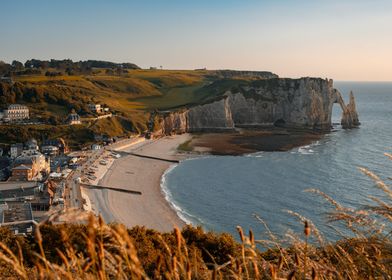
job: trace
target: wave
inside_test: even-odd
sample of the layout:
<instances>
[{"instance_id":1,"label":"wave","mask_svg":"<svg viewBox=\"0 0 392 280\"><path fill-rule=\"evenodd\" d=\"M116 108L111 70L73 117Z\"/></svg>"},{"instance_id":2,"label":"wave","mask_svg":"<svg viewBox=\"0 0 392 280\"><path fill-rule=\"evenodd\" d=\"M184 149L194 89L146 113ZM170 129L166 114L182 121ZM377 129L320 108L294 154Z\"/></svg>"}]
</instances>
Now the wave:
<instances>
[{"instance_id":1,"label":"wave","mask_svg":"<svg viewBox=\"0 0 392 280\"><path fill-rule=\"evenodd\" d=\"M204 224L202 220L189 213L179 206L175 201L167 185L167 181L166 178L170 172L171 172L179 165L177 164L173 164L165 171L161 178L161 190L166 200L169 204L171 208L175 211L178 217L187 224L190 225L197 225ZM193 160L191 159L186 159L189 160Z\"/></svg>"},{"instance_id":2,"label":"wave","mask_svg":"<svg viewBox=\"0 0 392 280\"><path fill-rule=\"evenodd\" d=\"M259 158L263 157L264 152L262 151L258 152L256 152L243 155L244 157L248 157Z\"/></svg>"},{"instance_id":3,"label":"wave","mask_svg":"<svg viewBox=\"0 0 392 280\"><path fill-rule=\"evenodd\" d=\"M290 151L291 154L296 154L309 155L314 154L316 153L314 149L313 148L321 145L320 141L315 141L311 143L311 144L298 147L299 148L295 148Z\"/></svg>"}]
</instances>

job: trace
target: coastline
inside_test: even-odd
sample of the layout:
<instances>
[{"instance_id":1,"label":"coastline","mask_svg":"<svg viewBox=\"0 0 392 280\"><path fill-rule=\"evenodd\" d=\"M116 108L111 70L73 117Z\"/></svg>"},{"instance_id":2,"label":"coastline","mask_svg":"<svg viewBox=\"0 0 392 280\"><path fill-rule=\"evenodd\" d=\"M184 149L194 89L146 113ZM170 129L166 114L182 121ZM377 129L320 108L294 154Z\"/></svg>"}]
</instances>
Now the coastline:
<instances>
[{"instance_id":1,"label":"coastline","mask_svg":"<svg viewBox=\"0 0 392 280\"><path fill-rule=\"evenodd\" d=\"M126 225L127 227L142 226L164 232L170 231L176 226L181 228L186 225L172 205L167 199L166 195L161 187L162 179L166 171L172 169L175 163L155 159L138 157L127 153L132 152L139 155L148 156L172 160L183 160L189 156L177 153L177 146L188 140L192 137L188 134L181 135L169 136L154 140L147 140L115 149L117 153L121 154L121 158L115 160L98 183L99 185L130 190L140 191L142 195L136 195L104 189L92 189L84 188L83 191L88 195L91 205L91 209L96 215L100 214L107 223L117 222Z\"/></svg>"},{"instance_id":2,"label":"coastline","mask_svg":"<svg viewBox=\"0 0 392 280\"><path fill-rule=\"evenodd\" d=\"M108 165L99 168L100 176L91 184L140 192L142 195L120 192L114 190L82 188L82 193L85 197L86 204L85 209L103 217L106 223L121 223L128 227L143 226L163 232L171 231L175 227L181 228L191 222L181 208L172 201L170 192L165 185L165 175L175 168L179 164L174 162L191 158L200 155L211 155L224 154L217 151L230 147L228 155L245 155L245 151L252 153L263 151L270 151L271 144L274 150L290 150L295 147L302 147L309 144L320 137L318 135L300 134L301 138L293 138L291 134L279 134L260 132L254 134L241 134L241 144L230 134L204 134L200 139L200 135L186 134L167 136L153 140L147 140L143 138L135 138L112 146L109 148L122 156L112 161ZM246 145L255 138L262 144L257 146L260 150L253 147L244 149L241 145ZM185 146L184 153L178 150L179 146ZM281 137L282 141L276 143L277 137ZM190 146L192 150L187 150Z\"/></svg>"}]
</instances>

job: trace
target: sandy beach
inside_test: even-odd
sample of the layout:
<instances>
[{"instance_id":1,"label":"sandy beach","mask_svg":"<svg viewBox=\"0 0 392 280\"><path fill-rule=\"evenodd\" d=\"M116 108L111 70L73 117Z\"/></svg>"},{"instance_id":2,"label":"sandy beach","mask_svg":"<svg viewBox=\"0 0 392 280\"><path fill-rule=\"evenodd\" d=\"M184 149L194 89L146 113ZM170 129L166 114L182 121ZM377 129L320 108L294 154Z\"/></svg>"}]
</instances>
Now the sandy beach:
<instances>
[{"instance_id":1,"label":"sandy beach","mask_svg":"<svg viewBox=\"0 0 392 280\"><path fill-rule=\"evenodd\" d=\"M83 188L83 192L88 195L92 211L101 215L107 223L116 222L124 224L128 227L132 227L137 225L165 232L172 230L174 226L182 227L186 224L179 218L176 212L172 209L162 193L160 185L162 175L173 163L159 160L139 157L127 154L127 152L173 160L183 160L185 156L177 153L177 146L190 139L190 135L184 134L182 135L170 136L155 140L147 140L134 143L135 144L117 148L122 157L114 161L107 170L101 180L99 180L98 185L136 191L141 191L141 195L127 193L104 189L103 190Z\"/></svg>"},{"instance_id":2,"label":"sandy beach","mask_svg":"<svg viewBox=\"0 0 392 280\"><path fill-rule=\"evenodd\" d=\"M244 133L238 134L213 134L193 135L187 134L168 136L150 141L140 137L126 140L109 148L122 156L116 160L108 157L110 151L104 151L95 163L96 180L90 180L90 184L133 191L141 192L141 195L105 189L94 189L82 187L82 195L85 201L84 210L92 211L97 215L101 215L107 223L118 222L130 227L139 225L164 232L172 230L174 226L181 227L185 225L165 198L161 188L161 178L165 171L175 163L162 160L136 156L128 153L134 153L138 155L148 156L170 160L184 160L190 153L180 154L177 149L179 145L185 143L185 149L190 148L194 153L233 154L240 154L253 152L261 150L281 150L305 143L319 136L288 133L284 134L280 133L264 132L255 133L248 135ZM101 166L97 163L104 158L108 161L107 165Z\"/></svg>"}]
</instances>

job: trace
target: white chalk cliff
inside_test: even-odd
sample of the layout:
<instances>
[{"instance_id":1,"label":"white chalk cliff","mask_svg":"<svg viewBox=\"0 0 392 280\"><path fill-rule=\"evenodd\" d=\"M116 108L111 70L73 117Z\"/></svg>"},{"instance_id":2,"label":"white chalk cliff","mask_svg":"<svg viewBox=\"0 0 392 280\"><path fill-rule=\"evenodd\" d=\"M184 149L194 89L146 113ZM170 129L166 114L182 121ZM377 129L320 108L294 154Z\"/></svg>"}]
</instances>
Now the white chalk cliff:
<instances>
[{"instance_id":1,"label":"white chalk cliff","mask_svg":"<svg viewBox=\"0 0 392 280\"><path fill-rule=\"evenodd\" d=\"M298 79L278 78L248 81L246 84L226 91L221 95L206 103L169 112L161 116L159 133L166 134L190 132L200 132L233 130L237 127L281 126L292 128L327 130L331 128L332 107L336 103L342 107L342 127L351 128L359 125L358 115L356 109L354 95L350 93L350 102L346 105L339 91L334 88L332 80L316 78L302 78Z\"/></svg>"}]
</instances>

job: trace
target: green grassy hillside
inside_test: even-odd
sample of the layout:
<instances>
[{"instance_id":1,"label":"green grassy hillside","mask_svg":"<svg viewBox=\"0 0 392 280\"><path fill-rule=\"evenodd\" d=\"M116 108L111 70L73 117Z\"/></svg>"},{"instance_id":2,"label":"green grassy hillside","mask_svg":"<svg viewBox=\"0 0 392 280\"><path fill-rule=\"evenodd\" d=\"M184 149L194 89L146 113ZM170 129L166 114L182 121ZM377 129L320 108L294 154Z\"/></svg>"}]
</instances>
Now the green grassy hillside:
<instances>
[{"instance_id":1,"label":"green grassy hillside","mask_svg":"<svg viewBox=\"0 0 392 280\"><path fill-rule=\"evenodd\" d=\"M28 129L16 127L10 128L5 126L4 131L15 129L20 129L20 137L15 136L2 135L0 141L22 141L26 135L34 136L36 134L42 138L41 131L45 137L57 134L52 131L59 131L72 141L83 143L89 142L91 138L80 132L86 130L104 133L115 136L124 135L134 132L140 133L146 130L150 114L153 110L166 110L208 101L231 87L244 83L255 78L249 77L243 77L238 71L227 72L199 70L151 70L129 69L118 72L108 69L94 68L86 74L81 73L70 75L50 67L47 72L37 69L28 75L16 75L12 77L13 83L0 82L0 109L6 108L9 104L18 103L27 105L30 109L32 118L48 125L34 126ZM120 118L109 120L103 120L94 125L86 124L74 128L70 128L63 125L68 114L73 110L83 117L93 117L94 113L88 109L87 104L93 102L108 106L113 113ZM77 130L81 139L73 137ZM225 79L224 75L230 75L230 79ZM53 130L49 129L52 126L57 126ZM57 73L52 76L47 73Z\"/></svg>"}]
</instances>

